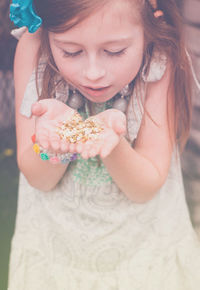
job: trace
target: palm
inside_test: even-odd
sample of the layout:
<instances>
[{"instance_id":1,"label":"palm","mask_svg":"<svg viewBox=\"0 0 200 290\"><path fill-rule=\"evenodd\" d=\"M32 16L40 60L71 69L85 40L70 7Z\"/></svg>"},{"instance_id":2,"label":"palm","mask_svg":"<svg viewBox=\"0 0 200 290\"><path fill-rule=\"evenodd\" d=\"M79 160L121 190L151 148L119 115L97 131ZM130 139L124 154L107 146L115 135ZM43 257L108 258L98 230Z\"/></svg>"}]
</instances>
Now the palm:
<instances>
[{"instance_id":1,"label":"palm","mask_svg":"<svg viewBox=\"0 0 200 290\"><path fill-rule=\"evenodd\" d=\"M43 147L47 149L51 148L57 151L59 150L64 151L68 151L68 144L62 141L56 131L57 127L61 125L63 121L70 120L75 111L69 107L64 103L54 99L44 99L34 105L32 109L33 115L37 116L36 117L35 129L36 137L37 142Z\"/></svg>"}]
</instances>

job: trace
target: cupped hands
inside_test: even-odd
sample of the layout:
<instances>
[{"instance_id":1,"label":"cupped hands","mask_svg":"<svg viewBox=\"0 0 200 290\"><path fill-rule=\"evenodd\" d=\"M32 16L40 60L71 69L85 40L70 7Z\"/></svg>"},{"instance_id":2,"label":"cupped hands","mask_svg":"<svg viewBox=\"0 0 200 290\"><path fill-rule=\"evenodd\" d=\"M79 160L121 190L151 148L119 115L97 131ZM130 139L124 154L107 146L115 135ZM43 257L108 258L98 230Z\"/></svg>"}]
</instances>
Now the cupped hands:
<instances>
[{"instance_id":1,"label":"cupped hands","mask_svg":"<svg viewBox=\"0 0 200 290\"><path fill-rule=\"evenodd\" d=\"M101 159L107 157L118 144L121 138L126 132L126 119L125 114L118 110L114 109L109 109L91 117L104 129L98 134L97 138L92 138L84 142L71 143L61 138L56 130L62 126L63 122L67 122L71 120L76 111L68 106L66 104L55 99L44 99L35 103L32 107L32 115L35 116L35 134L37 143L45 149L56 152L64 153L68 152L81 154L82 158L86 159L100 155Z\"/></svg>"}]
</instances>

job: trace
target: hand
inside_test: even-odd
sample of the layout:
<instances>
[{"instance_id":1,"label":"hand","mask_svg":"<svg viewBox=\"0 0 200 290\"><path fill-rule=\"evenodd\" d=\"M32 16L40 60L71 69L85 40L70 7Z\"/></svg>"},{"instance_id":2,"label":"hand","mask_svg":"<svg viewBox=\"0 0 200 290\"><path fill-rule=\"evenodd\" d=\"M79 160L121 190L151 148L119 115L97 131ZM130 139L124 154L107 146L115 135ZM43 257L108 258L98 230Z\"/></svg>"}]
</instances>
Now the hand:
<instances>
[{"instance_id":1,"label":"hand","mask_svg":"<svg viewBox=\"0 0 200 290\"><path fill-rule=\"evenodd\" d=\"M48 149L55 151L67 152L69 148L69 143L60 139L60 137L56 131L57 127L59 127L62 123L64 121L70 120L75 111L64 103L59 101L55 99L44 99L35 103L32 107L32 116L36 116L35 129L36 140L43 148Z\"/></svg>"},{"instance_id":2,"label":"hand","mask_svg":"<svg viewBox=\"0 0 200 290\"><path fill-rule=\"evenodd\" d=\"M126 130L126 116L121 111L114 109L109 109L94 116L93 118L102 126L104 130L99 134L97 139L93 139L89 140L85 143L77 143L73 151L81 154L81 156L85 159L99 155L103 158L107 157L118 144L121 137L125 134Z\"/></svg>"}]
</instances>

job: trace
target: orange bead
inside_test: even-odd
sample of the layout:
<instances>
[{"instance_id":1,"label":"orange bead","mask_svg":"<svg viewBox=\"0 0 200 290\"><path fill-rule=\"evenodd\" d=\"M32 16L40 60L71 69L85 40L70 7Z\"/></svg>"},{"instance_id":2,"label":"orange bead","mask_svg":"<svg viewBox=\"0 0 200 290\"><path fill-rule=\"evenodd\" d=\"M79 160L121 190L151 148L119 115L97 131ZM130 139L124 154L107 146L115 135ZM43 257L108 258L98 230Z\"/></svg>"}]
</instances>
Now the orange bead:
<instances>
[{"instance_id":1,"label":"orange bead","mask_svg":"<svg viewBox=\"0 0 200 290\"><path fill-rule=\"evenodd\" d=\"M163 11L159 10L156 10L154 13L154 17L157 18L163 16Z\"/></svg>"},{"instance_id":2,"label":"orange bead","mask_svg":"<svg viewBox=\"0 0 200 290\"><path fill-rule=\"evenodd\" d=\"M32 135L31 139L34 144L36 141L36 135L34 135L36 134Z\"/></svg>"}]
</instances>

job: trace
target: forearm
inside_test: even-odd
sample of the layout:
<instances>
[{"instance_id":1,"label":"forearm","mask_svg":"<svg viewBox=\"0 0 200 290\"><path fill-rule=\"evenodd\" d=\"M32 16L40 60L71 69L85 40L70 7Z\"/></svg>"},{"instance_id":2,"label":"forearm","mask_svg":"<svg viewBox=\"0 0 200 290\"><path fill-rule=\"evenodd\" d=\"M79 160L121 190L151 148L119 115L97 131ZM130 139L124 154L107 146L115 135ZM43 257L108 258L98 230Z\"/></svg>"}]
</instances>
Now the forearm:
<instances>
[{"instance_id":1,"label":"forearm","mask_svg":"<svg viewBox=\"0 0 200 290\"><path fill-rule=\"evenodd\" d=\"M111 153L110 155L103 159L103 162L113 179L119 187L127 196L127 197L135 202L141 203L150 200L161 186L163 183L163 179L160 175L158 170L153 164L153 163L144 157L131 147L124 137L116 147Z\"/></svg>"},{"instance_id":2,"label":"forearm","mask_svg":"<svg viewBox=\"0 0 200 290\"><path fill-rule=\"evenodd\" d=\"M48 161L44 161L40 159L39 155L34 152L31 145L24 152L20 154L19 152L18 157L18 164L20 171L24 174L28 181L30 185L40 190L44 191L48 191L54 188L58 182L59 182L66 170L67 166L68 165L59 164L55 164L57 165L52 164Z\"/></svg>"}]
</instances>

